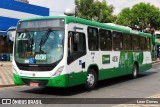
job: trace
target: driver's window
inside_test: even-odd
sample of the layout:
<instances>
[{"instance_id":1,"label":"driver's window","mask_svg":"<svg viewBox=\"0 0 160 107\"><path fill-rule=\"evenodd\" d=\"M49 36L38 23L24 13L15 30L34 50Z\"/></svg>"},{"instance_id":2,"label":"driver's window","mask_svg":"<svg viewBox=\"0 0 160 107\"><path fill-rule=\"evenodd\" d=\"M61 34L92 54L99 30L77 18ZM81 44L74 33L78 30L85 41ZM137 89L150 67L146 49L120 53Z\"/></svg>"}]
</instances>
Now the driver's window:
<instances>
[{"instance_id":1,"label":"driver's window","mask_svg":"<svg viewBox=\"0 0 160 107\"><path fill-rule=\"evenodd\" d=\"M85 35L84 33L72 32L70 31L68 35L69 35L68 40L68 54L69 56L75 53L77 53L80 52L78 53L85 52L86 52L86 48Z\"/></svg>"}]
</instances>

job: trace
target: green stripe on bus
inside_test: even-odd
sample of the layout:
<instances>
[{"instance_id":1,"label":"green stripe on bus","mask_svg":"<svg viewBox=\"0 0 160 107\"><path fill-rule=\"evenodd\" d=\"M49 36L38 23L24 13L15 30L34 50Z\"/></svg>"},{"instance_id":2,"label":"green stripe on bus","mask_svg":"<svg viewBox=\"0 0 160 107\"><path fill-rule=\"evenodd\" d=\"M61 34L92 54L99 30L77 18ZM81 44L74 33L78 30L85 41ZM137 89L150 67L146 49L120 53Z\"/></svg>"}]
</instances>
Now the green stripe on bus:
<instances>
[{"instance_id":1,"label":"green stripe on bus","mask_svg":"<svg viewBox=\"0 0 160 107\"><path fill-rule=\"evenodd\" d=\"M62 75L56 77L50 78L41 78L27 77L23 77L19 76L15 74L14 75L14 83L17 85L22 85L24 84L22 80L22 78L24 79L33 80L33 81L36 80L48 80L48 82L46 86L53 87L68 87L77 85L82 84L84 84L86 81L87 72L80 72L78 73L74 73Z\"/></svg>"}]
</instances>

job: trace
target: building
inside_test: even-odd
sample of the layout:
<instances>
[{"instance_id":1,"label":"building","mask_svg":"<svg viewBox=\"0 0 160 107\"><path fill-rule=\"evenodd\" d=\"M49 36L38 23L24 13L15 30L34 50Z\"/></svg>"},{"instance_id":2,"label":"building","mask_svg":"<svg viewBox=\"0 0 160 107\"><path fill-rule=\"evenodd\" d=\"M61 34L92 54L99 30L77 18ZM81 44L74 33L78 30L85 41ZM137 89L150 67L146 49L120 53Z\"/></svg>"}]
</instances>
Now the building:
<instances>
[{"instance_id":1,"label":"building","mask_svg":"<svg viewBox=\"0 0 160 107\"><path fill-rule=\"evenodd\" d=\"M0 7L0 61L1 59L2 54L11 53L12 51L12 45L9 45L6 38L6 33L7 29L11 27L12 26L16 26L19 19L26 18L36 17L43 16L49 16L49 8L47 8L43 7L30 4L29 4L28 0L1 0Z\"/></svg>"}]
</instances>

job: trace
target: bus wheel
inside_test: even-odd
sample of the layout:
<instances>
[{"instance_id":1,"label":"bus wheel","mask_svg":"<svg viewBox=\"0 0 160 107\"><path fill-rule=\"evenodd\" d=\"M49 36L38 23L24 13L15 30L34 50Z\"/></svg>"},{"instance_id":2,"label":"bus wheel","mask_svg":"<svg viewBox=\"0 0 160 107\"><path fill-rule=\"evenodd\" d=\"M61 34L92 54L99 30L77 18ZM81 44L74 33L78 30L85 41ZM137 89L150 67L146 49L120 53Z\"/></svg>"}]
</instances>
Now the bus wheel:
<instances>
[{"instance_id":1,"label":"bus wheel","mask_svg":"<svg viewBox=\"0 0 160 107\"><path fill-rule=\"evenodd\" d=\"M97 84L97 75L94 69L90 68L87 75L85 87L86 87L86 89L90 90L94 88L95 88L95 87Z\"/></svg>"},{"instance_id":2,"label":"bus wheel","mask_svg":"<svg viewBox=\"0 0 160 107\"><path fill-rule=\"evenodd\" d=\"M133 79L137 78L138 72L138 68L136 64L134 64L132 70L132 77Z\"/></svg>"}]
</instances>

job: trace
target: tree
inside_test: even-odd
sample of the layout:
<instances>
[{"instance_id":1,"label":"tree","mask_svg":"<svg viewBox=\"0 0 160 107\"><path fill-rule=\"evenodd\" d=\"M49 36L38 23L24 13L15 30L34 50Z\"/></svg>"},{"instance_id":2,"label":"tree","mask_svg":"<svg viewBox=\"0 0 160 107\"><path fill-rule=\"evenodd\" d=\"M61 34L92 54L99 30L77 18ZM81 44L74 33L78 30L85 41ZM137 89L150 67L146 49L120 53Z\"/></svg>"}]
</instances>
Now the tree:
<instances>
[{"instance_id":1,"label":"tree","mask_svg":"<svg viewBox=\"0 0 160 107\"><path fill-rule=\"evenodd\" d=\"M152 27L156 28L156 29L160 27L160 10L153 5L152 5L148 3L142 3L144 2L134 5L132 8L124 8L117 17L117 19L116 23L119 24L132 27L138 26L139 27L142 29L143 29L147 27Z\"/></svg>"},{"instance_id":2,"label":"tree","mask_svg":"<svg viewBox=\"0 0 160 107\"><path fill-rule=\"evenodd\" d=\"M115 8L111 5L107 5L107 4L105 0L101 0L103 1L101 2L97 0L75 0L75 5L77 6L78 12L78 17L83 18L90 20L96 21L99 22L107 23L113 21L114 17L112 14L114 9Z\"/></svg>"},{"instance_id":3,"label":"tree","mask_svg":"<svg viewBox=\"0 0 160 107\"><path fill-rule=\"evenodd\" d=\"M131 12L130 8L124 8L121 12L117 17L116 23L126 26L130 25L131 23Z\"/></svg>"}]
</instances>

